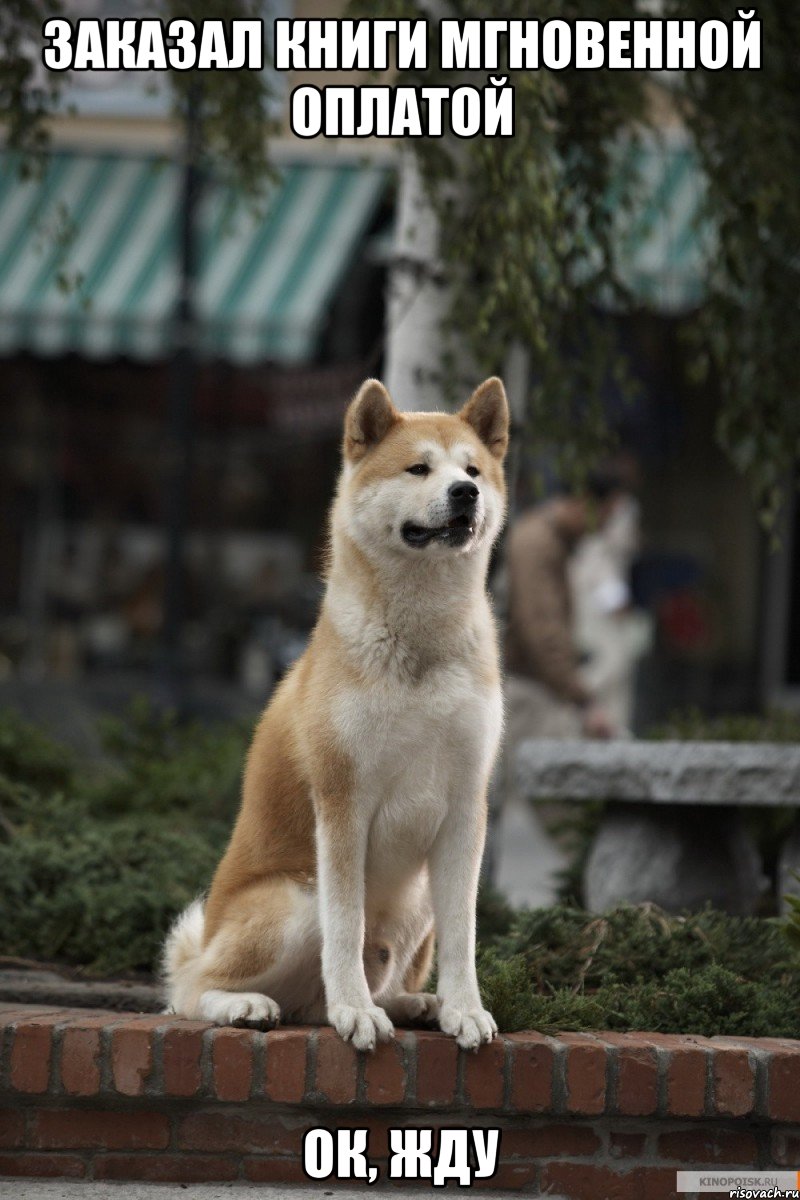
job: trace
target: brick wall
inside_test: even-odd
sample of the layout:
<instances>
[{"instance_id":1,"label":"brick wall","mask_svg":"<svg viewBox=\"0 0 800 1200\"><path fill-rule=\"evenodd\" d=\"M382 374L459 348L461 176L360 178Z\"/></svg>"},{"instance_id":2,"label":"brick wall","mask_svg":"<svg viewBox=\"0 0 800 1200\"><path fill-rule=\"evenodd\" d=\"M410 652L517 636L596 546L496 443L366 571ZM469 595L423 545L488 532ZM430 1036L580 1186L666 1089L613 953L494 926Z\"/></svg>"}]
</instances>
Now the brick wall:
<instances>
[{"instance_id":1,"label":"brick wall","mask_svg":"<svg viewBox=\"0 0 800 1200\"><path fill-rule=\"evenodd\" d=\"M565 1034L551 1038L531 1033L510 1034L473 1055L459 1052L452 1040L434 1032L405 1032L370 1056L358 1055L326 1029L284 1028L265 1034L158 1016L0 1005L0 1175L191 1181L304 1181L299 1155L304 1132L313 1127L367 1126L370 1155L386 1179L387 1130L405 1126L491 1126L501 1129L501 1161L496 1175L481 1186L588 1200L663 1200L674 1195L676 1169L736 1167L800 1167L800 1043L780 1040L717 1039L643 1034Z\"/></svg>"}]
</instances>

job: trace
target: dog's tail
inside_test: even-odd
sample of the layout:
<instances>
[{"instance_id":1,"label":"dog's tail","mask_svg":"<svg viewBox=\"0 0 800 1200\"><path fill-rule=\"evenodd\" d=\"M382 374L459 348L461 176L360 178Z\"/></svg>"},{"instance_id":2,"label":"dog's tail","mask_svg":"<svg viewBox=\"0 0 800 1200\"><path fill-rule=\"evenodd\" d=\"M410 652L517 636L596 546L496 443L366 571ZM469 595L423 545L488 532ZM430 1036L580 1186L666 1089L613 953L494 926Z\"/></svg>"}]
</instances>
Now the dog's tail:
<instances>
[{"instance_id":1,"label":"dog's tail","mask_svg":"<svg viewBox=\"0 0 800 1200\"><path fill-rule=\"evenodd\" d=\"M204 921L204 901L197 898L175 920L167 935L162 956L161 973L168 1011L173 1011L185 1015L193 1015L185 1010L193 1006L188 1001L187 992L195 991L192 986L203 949Z\"/></svg>"}]
</instances>

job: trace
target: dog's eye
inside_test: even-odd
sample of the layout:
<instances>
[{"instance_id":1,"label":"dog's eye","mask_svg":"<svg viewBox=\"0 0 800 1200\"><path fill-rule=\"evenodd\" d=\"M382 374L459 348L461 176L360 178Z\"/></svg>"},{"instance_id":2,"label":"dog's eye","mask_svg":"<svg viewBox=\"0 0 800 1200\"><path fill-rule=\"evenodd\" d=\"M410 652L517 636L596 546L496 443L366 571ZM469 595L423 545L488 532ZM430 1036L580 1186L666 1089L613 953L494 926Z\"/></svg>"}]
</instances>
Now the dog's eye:
<instances>
[{"instance_id":1,"label":"dog's eye","mask_svg":"<svg viewBox=\"0 0 800 1200\"><path fill-rule=\"evenodd\" d=\"M430 467L424 463L418 463L406 468L407 472L413 475L422 476L427 476L430 472Z\"/></svg>"},{"instance_id":2,"label":"dog's eye","mask_svg":"<svg viewBox=\"0 0 800 1200\"><path fill-rule=\"evenodd\" d=\"M468 465L465 469L467 474L471 477L474 478L480 475L480 470L476 466L472 465Z\"/></svg>"}]
</instances>

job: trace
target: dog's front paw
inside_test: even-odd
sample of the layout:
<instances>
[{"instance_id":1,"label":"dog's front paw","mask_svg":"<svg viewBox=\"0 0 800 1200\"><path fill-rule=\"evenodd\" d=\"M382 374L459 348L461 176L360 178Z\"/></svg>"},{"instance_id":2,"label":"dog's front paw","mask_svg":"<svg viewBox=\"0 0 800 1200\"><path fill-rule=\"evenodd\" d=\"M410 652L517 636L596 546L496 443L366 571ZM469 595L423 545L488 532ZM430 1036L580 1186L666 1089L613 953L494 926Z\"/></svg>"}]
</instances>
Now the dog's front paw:
<instances>
[{"instance_id":1,"label":"dog's front paw","mask_svg":"<svg viewBox=\"0 0 800 1200\"><path fill-rule=\"evenodd\" d=\"M401 993L386 1001L386 1010L394 1022L401 1024L408 1022L421 1022L426 1023L436 1021L439 1013L439 1003L437 997L430 993Z\"/></svg>"},{"instance_id":2,"label":"dog's front paw","mask_svg":"<svg viewBox=\"0 0 800 1200\"><path fill-rule=\"evenodd\" d=\"M377 1041L387 1041L395 1035L392 1023L385 1011L381 1007L373 1006L356 1007L344 1004L334 1004L328 1008L328 1018L330 1023L345 1041L350 1041L356 1049L363 1051L374 1050Z\"/></svg>"},{"instance_id":3,"label":"dog's front paw","mask_svg":"<svg viewBox=\"0 0 800 1200\"><path fill-rule=\"evenodd\" d=\"M439 1025L443 1032L455 1037L459 1046L468 1050L476 1050L482 1042L490 1042L497 1033L497 1025L489 1012L480 1007L463 1007L445 1002L441 1004L439 1015Z\"/></svg>"}]
</instances>

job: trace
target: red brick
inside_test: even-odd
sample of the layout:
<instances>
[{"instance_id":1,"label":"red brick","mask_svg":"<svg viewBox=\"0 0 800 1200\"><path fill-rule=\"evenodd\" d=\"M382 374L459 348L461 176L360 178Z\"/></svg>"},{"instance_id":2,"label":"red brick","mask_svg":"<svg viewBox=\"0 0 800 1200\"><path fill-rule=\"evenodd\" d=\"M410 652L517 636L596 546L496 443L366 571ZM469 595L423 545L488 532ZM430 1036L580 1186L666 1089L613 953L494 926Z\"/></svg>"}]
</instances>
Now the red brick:
<instances>
[{"instance_id":1,"label":"red brick","mask_svg":"<svg viewBox=\"0 0 800 1200\"><path fill-rule=\"evenodd\" d=\"M413 1128L426 1124L425 1116L406 1120L396 1117L376 1118L369 1114L356 1113L343 1120L340 1114L336 1114L335 1125L337 1129L353 1129L366 1128L368 1132L368 1154L371 1159L387 1159L389 1154L389 1129Z\"/></svg>"},{"instance_id":2,"label":"red brick","mask_svg":"<svg viewBox=\"0 0 800 1200\"><path fill-rule=\"evenodd\" d=\"M416 1034L416 1061L417 1065L416 1088L416 1098L418 1105L425 1107L444 1106L452 1103L455 1096L457 1077L458 1048L454 1039L439 1033L423 1031ZM472 1057L468 1053L465 1058Z\"/></svg>"},{"instance_id":3,"label":"red brick","mask_svg":"<svg viewBox=\"0 0 800 1200\"><path fill-rule=\"evenodd\" d=\"M641 1192L637 1194L637 1200L685 1200L685 1193L678 1193L676 1189L676 1171L671 1168L647 1167L637 1169L636 1174L640 1182Z\"/></svg>"},{"instance_id":4,"label":"red brick","mask_svg":"<svg viewBox=\"0 0 800 1200\"><path fill-rule=\"evenodd\" d=\"M24 1022L36 1017L55 1015L64 1015L65 1009L56 1006L36 1005L22 1005L9 1002L0 1005L0 1034L4 1028L19 1022Z\"/></svg>"},{"instance_id":5,"label":"red brick","mask_svg":"<svg viewBox=\"0 0 800 1200\"><path fill-rule=\"evenodd\" d=\"M376 1105L401 1104L405 1098L407 1081L404 1060L404 1035L398 1034L395 1039L387 1043L380 1043L373 1052L365 1056L364 1075L367 1103Z\"/></svg>"},{"instance_id":6,"label":"red brick","mask_svg":"<svg viewBox=\"0 0 800 1200\"><path fill-rule=\"evenodd\" d=\"M244 1171L246 1179L251 1182L302 1183L308 1185L309 1181L298 1158L256 1158L244 1159Z\"/></svg>"},{"instance_id":7,"label":"red brick","mask_svg":"<svg viewBox=\"0 0 800 1200\"><path fill-rule=\"evenodd\" d=\"M793 1051L781 1049L772 1053L769 1065L769 1115L772 1119L788 1122L800 1122L800 1049Z\"/></svg>"},{"instance_id":8,"label":"red brick","mask_svg":"<svg viewBox=\"0 0 800 1200\"><path fill-rule=\"evenodd\" d=\"M800 1163L800 1131L792 1132L781 1130L774 1130L772 1134L771 1143L772 1156L770 1160L772 1164L783 1167L797 1168Z\"/></svg>"},{"instance_id":9,"label":"red brick","mask_svg":"<svg viewBox=\"0 0 800 1200\"><path fill-rule=\"evenodd\" d=\"M490 1043L481 1045L475 1053L464 1054L463 1088L465 1100L473 1109L499 1109L503 1107L506 1046L505 1038L496 1038Z\"/></svg>"},{"instance_id":10,"label":"red brick","mask_svg":"<svg viewBox=\"0 0 800 1200\"><path fill-rule=\"evenodd\" d=\"M353 1103L356 1097L357 1071L357 1053L352 1046L344 1042L332 1028L319 1029L317 1048L315 1090L322 1099L337 1105Z\"/></svg>"},{"instance_id":11,"label":"red brick","mask_svg":"<svg viewBox=\"0 0 800 1200\"><path fill-rule=\"evenodd\" d=\"M727 1048L723 1051L717 1050L713 1058L713 1086L714 1110L721 1115L735 1117L747 1116L753 1112L755 1101L755 1072L746 1050Z\"/></svg>"},{"instance_id":12,"label":"red brick","mask_svg":"<svg viewBox=\"0 0 800 1200\"><path fill-rule=\"evenodd\" d=\"M40 1095L48 1090L52 1057L52 1029L62 1018L58 1012L50 1016L34 1017L19 1022L14 1031L11 1053L11 1067L10 1076L11 1086L18 1091Z\"/></svg>"},{"instance_id":13,"label":"red brick","mask_svg":"<svg viewBox=\"0 0 800 1200\"><path fill-rule=\"evenodd\" d=\"M66 1028L62 1040L60 1070L63 1087L68 1094L78 1096L94 1096L100 1088L100 1079L101 1045L99 1028L90 1026L83 1028Z\"/></svg>"},{"instance_id":14,"label":"red brick","mask_svg":"<svg viewBox=\"0 0 800 1200\"><path fill-rule=\"evenodd\" d=\"M626 1174L620 1174L607 1167L596 1165L553 1162L542 1166L540 1176L542 1192L545 1196L548 1192L568 1196L570 1200L642 1200L641 1182L638 1172L632 1171Z\"/></svg>"},{"instance_id":15,"label":"red brick","mask_svg":"<svg viewBox=\"0 0 800 1200\"><path fill-rule=\"evenodd\" d=\"M705 1128L689 1128L661 1134L658 1139L658 1157L664 1160L691 1164L731 1166L740 1165L756 1165L758 1161L757 1145L753 1134L746 1131L731 1131L709 1127Z\"/></svg>"},{"instance_id":16,"label":"red brick","mask_svg":"<svg viewBox=\"0 0 800 1200\"><path fill-rule=\"evenodd\" d=\"M607 1061L605 1048L588 1037L578 1034L562 1034L559 1040L565 1044L567 1053L566 1070L567 1110L571 1113L582 1115L597 1115L603 1113L605 1108L606 1076Z\"/></svg>"},{"instance_id":17,"label":"red brick","mask_svg":"<svg viewBox=\"0 0 800 1200\"><path fill-rule=\"evenodd\" d=\"M218 1112L192 1112L180 1120L177 1131L177 1146L183 1150L198 1150L208 1152L227 1152L238 1153L262 1151L274 1154L299 1154L305 1128L310 1128L319 1122L309 1115L306 1121L291 1117L287 1123L270 1111L252 1117Z\"/></svg>"},{"instance_id":18,"label":"red brick","mask_svg":"<svg viewBox=\"0 0 800 1200\"><path fill-rule=\"evenodd\" d=\"M212 1048L212 1068L215 1093L218 1099L225 1101L243 1101L250 1096L253 1074L254 1034L248 1030L230 1028L216 1030L213 1035Z\"/></svg>"},{"instance_id":19,"label":"red brick","mask_svg":"<svg viewBox=\"0 0 800 1200\"><path fill-rule=\"evenodd\" d=\"M277 1102L296 1103L302 1100L305 1093L306 1052L309 1032L305 1029L285 1029L272 1031L266 1035L266 1054L265 1091L269 1098Z\"/></svg>"},{"instance_id":20,"label":"red brick","mask_svg":"<svg viewBox=\"0 0 800 1200\"><path fill-rule=\"evenodd\" d=\"M159 1154L155 1155L98 1155L94 1161L94 1178L110 1180L142 1180L156 1182L198 1183L235 1180L238 1176L239 1164L236 1158L202 1155Z\"/></svg>"},{"instance_id":21,"label":"red brick","mask_svg":"<svg viewBox=\"0 0 800 1200\"><path fill-rule=\"evenodd\" d=\"M153 1065L153 1028L150 1023L146 1025L128 1025L114 1029L112 1033L111 1059L113 1080L116 1091L127 1096L139 1096L143 1094ZM163 1024L163 1016L159 1022Z\"/></svg>"},{"instance_id":22,"label":"red brick","mask_svg":"<svg viewBox=\"0 0 800 1200\"><path fill-rule=\"evenodd\" d=\"M668 1115L684 1117L702 1116L706 1111L706 1098L708 1066L716 1041L696 1035L683 1035L650 1033L642 1036L653 1045L667 1052L665 1110Z\"/></svg>"},{"instance_id":23,"label":"red brick","mask_svg":"<svg viewBox=\"0 0 800 1200\"><path fill-rule=\"evenodd\" d=\"M536 1181L539 1168L536 1164L512 1163L501 1163L493 1176L489 1179L480 1180L480 1188L490 1190L503 1189L517 1191L530 1188Z\"/></svg>"},{"instance_id":24,"label":"red brick","mask_svg":"<svg viewBox=\"0 0 800 1200\"><path fill-rule=\"evenodd\" d=\"M511 1081L510 1106L512 1110L525 1113L550 1112L553 1108L553 1081L554 1051L551 1042L543 1036L528 1033L510 1035L507 1039L511 1047Z\"/></svg>"},{"instance_id":25,"label":"red brick","mask_svg":"<svg viewBox=\"0 0 800 1200\"><path fill-rule=\"evenodd\" d=\"M643 1156L647 1136L643 1133L610 1131L608 1141L609 1157L615 1159L628 1158L640 1160Z\"/></svg>"},{"instance_id":26,"label":"red brick","mask_svg":"<svg viewBox=\"0 0 800 1200\"><path fill-rule=\"evenodd\" d=\"M0 1108L0 1147L7 1148L21 1147L24 1143L24 1128L25 1124L23 1112L19 1109L13 1108Z\"/></svg>"},{"instance_id":27,"label":"red brick","mask_svg":"<svg viewBox=\"0 0 800 1200\"><path fill-rule=\"evenodd\" d=\"M36 1110L33 1115L32 1145L38 1149L147 1149L158 1150L166 1147L169 1139L169 1122L167 1116L161 1113L82 1110Z\"/></svg>"},{"instance_id":28,"label":"red brick","mask_svg":"<svg viewBox=\"0 0 800 1200\"><path fill-rule=\"evenodd\" d=\"M195 1096L200 1090L202 1085L202 1073L201 1060L203 1045L203 1033L212 1026L202 1023L187 1022L174 1023L164 1030L162 1043L163 1083L165 1095L183 1097Z\"/></svg>"},{"instance_id":29,"label":"red brick","mask_svg":"<svg viewBox=\"0 0 800 1200\"><path fill-rule=\"evenodd\" d=\"M644 1036L635 1034L622 1034L602 1033L603 1040L616 1047L617 1055L616 1109L620 1114L630 1116L646 1116L656 1112L658 1105L658 1065L655 1049Z\"/></svg>"},{"instance_id":30,"label":"red brick","mask_svg":"<svg viewBox=\"0 0 800 1200\"><path fill-rule=\"evenodd\" d=\"M0 1154L0 1176L28 1177L81 1178L86 1174L85 1164L79 1157L64 1155L26 1153L17 1155Z\"/></svg>"},{"instance_id":31,"label":"red brick","mask_svg":"<svg viewBox=\"0 0 800 1200\"><path fill-rule=\"evenodd\" d=\"M762 1037L726 1036L714 1036L713 1038L696 1040L705 1040L713 1051L726 1050L730 1048L754 1051L783 1052L797 1052L800 1047L797 1040Z\"/></svg>"},{"instance_id":32,"label":"red brick","mask_svg":"<svg viewBox=\"0 0 800 1200\"><path fill-rule=\"evenodd\" d=\"M518 1158L583 1157L597 1155L601 1148L600 1138L590 1126L572 1123L536 1126L524 1129L503 1129L501 1137L501 1154L503 1158Z\"/></svg>"},{"instance_id":33,"label":"red brick","mask_svg":"<svg viewBox=\"0 0 800 1200\"><path fill-rule=\"evenodd\" d=\"M691 1117L698 1117L703 1115L705 1111L708 1055L701 1047L682 1046L671 1052L667 1066L666 1091L667 1113L672 1116Z\"/></svg>"}]
</instances>

